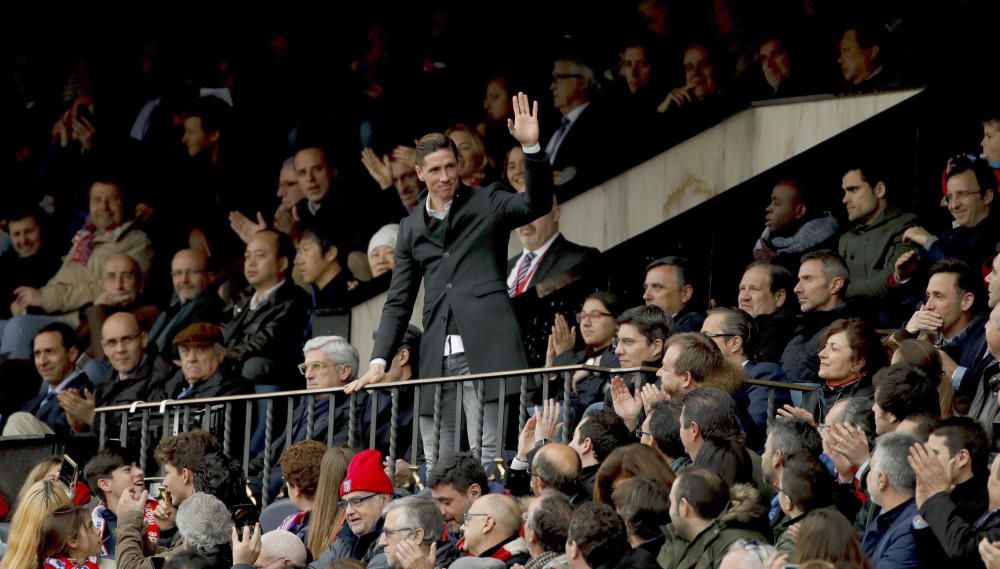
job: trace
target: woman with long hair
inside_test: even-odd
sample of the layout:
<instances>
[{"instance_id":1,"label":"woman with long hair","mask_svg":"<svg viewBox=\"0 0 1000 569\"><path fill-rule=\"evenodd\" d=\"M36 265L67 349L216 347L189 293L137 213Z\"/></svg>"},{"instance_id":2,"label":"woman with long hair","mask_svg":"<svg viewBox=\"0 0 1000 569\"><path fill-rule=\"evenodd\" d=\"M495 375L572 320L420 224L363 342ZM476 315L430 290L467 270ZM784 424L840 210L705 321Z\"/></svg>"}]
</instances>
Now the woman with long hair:
<instances>
[{"instance_id":1,"label":"woman with long hair","mask_svg":"<svg viewBox=\"0 0 1000 569\"><path fill-rule=\"evenodd\" d=\"M98 556L101 552L101 538L89 514L85 509L74 506L54 510L45 521L41 529L37 557L41 562L42 569L98 569Z\"/></svg>"},{"instance_id":2,"label":"woman with long hair","mask_svg":"<svg viewBox=\"0 0 1000 569\"><path fill-rule=\"evenodd\" d=\"M795 550L790 561L800 563L811 560L826 560L839 569L872 569L872 565L863 550L852 525L840 512L828 509L820 509L809 513L801 523L798 534L795 538Z\"/></svg>"},{"instance_id":3,"label":"woman with long hair","mask_svg":"<svg viewBox=\"0 0 1000 569\"><path fill-rule=\"evenodd\" d=\"M41 535L45 521L58 509L72 507L68 493L59 483L44 479L31 485L22 495L14 514L9 532L10 540L7 551L0 562L0 569L39 569L42 561L38 556Z\"/></svg>"},{"instance_id":4,"label":"woman with long hair","mask_svg":"<svg viewBox=\"0 0 1000 569\"><path fill-rule=\"evenodd\" d=\"M649 446L636 443L615 449L602 463L597 472L593 500L614 507L613 497L613 491L617 484L625 480L639 476L644 476L656 482L669 490L676 478L675 474L667 464L664 456L658 451Z\"/></svg>"},{"instance_id":5,"label":"woman with long hair","mask_svg":"<svg viewBox=\"0 0 1000 569\"><path fill-rule=\"evenodd\" d=\"M322 460L306 545L314 559L318 559L334 539L342 523L346 513L338 506L340 486L346 476L348 467L357 450L345 447L333 447L326 451Z\"/></svg>"}]
</instances>

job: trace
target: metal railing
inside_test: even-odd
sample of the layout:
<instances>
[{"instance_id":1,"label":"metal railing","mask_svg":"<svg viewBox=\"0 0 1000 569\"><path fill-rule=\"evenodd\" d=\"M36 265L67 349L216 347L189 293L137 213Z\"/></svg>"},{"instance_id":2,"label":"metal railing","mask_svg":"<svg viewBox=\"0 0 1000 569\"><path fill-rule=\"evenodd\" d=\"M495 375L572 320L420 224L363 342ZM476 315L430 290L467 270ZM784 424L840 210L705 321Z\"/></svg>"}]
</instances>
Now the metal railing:
<instances>
[{"instance_id":1,"label":"metal railing","mask_svg":"<svg viewBox=\"0 0 1000 569\"><path fill-rule=\"evenodd\" d=\"M283 435L285 448L291 444L297 409L304 415L305 438L314 440L316 420L315 406L323 398L329 399L325 444L333 447L335 439L343 439L343 425L334 425L338 401L347 406L346 444L351 447L376 448L381 442L391 465L400 457L400 410L405 393L413 407L408 460L412 476L416 477L421 451L428 450L434 459L441 455L440 430L447 410L443 408L442 396L445 386L456 383L454 452L461 451L462 420L474 420L480 440L469 441L471 450L483 450L484 421L496 420L498 443L493 457L480 456L484 464L491 460L502 473L508 413L516 395L518 433L523 428L528 416L529 396L540 393L542 400L549 400L552 389L561 387L563 441L570 441L573 418L571 409L572 379L574 372L583 371L610 376L636 374L635 389L642 389L644 373L651 377L658 369L649 367L610 368L583 364L382 383L368 386L360 392L347 395L341 387L180 400L166 400L96 408L99 448L103 449L111 439L108 431L118 426L118 444L127 447L137 445L141 469L146 469L154 438L161 439L197 428L211 432L218 437L226 454L233 457L233 446L239 444L244 475L249 475L254 454L251 448L256 402L265 400L264 416L255 418L265 422L263 450L255 457L264 459L260 470L262 505L270 502L268 489L272 468L277 464L272 450ZM420 408L424 397L433 397L433 448L425 449L420 436ZM491 380L500 380L496 417L485 417L484 386ZM474 382L479 402L477 411L472 418L464 416L462 389L470 382ZM745 378L742 383L788 390L813 391L813 386ZM389 396L387 437L378 441L380 397ZM278 405L285 405L285 423L283 427L276 426L275 413ZM517 394L507 393L507 382L510 378L519 381ZM369 406L370 420L364 425L365 405Z\"/></svg>"}]
</instances>

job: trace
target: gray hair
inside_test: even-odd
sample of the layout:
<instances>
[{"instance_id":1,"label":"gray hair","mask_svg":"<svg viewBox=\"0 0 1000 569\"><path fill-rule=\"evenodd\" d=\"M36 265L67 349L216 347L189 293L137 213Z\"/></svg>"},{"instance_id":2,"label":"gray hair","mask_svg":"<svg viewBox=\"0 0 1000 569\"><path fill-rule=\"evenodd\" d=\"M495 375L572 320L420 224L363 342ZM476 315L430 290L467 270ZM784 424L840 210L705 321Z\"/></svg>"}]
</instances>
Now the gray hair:
<instances>
[{"instance_id":1,"label":"gray hair","mask_svg":"<svg viewBox=\"0 0 1000 569\"><path fill-rule=\"evenodd\" d=\"M211 555L221 546L230 546L232 522L230 514L224 503L214 496L203 492L197 492L181 503L176 514L176 523L178 531L184 539L186 548L202 555Z\"/></svg>"},{"instance_id":2,"label":"gray hair","mask_svg":"<svg viewBox=\"0 0 1000 569\"><path fill-rule=\"evenodd\" d=\"M284 530L273 530L264 534L261 538L261 557L266 557L272 560L283 559L287 560L293 564L303 566L307 564L307 552L304 544L296 535Z\"/></svg>"},{"instance_id":3,"label":"gray hair","mask_svg":"<svg viewBox=\"0 0 1000 569\"><path fill-rule=\"evenodd\" d=\"M894 433L883 434L876 440L875 449L871 459L870 468L873 472L880 472L886 475L891 486L897 491L911 494L915 492L916 476L908 461L909 450L915 444L921 441L910 433Z\"/></svg>"},{"instance_id":4,"label":"gray hair","mask_svg":"<svg viewBox=\"0 0 1000 569\"><path fill-rule=\"evenodd\" d=\"M391 501L383 508L382 515L384 520L390 512L399 509L399 517L398 521L401 527L405 527L424 530L423 543L433 543L439 540L443 532L444 520L434 500L430 498L417 496L409 496Z\"/></svg>"},{"instance_id":5,"label":"gray hair","mask_svg":"<svg viewBox=\"0 0 1000 569\"><path fill-rule=\"evenodd\" d=\"M727 550L726 554L742 551L747 552L737 569L762 569L768 559L777 552L774 546L763 543L758 543L754 540L742 539L738 539L731 544Z\"/></svg>"},{"instance_id":6,"label":"gray hair","mask_svg":"<svg viewBox=\"0 0 1000 569\"><path fill-rule=\"evenodd\" d=\"M294 156L290 156L284 160L282 164L282 168L288 167L290 166L294 168Z\"/></svg>"},{"instance_id":7,"label":"gray hair","mask_svg":"<svg viewBox=\"0 0 1000 569\"><path fill-rule=\"evenodd\" d=\"M347 340L339 336L321 336L310 339L306 342L303 348L303 355L312 350L319 350L332 362L336 364L348 364L351 368L351 378L357 377L359 369L359 355L357 349L350 344Z\"/></svg>"}]
</instances>

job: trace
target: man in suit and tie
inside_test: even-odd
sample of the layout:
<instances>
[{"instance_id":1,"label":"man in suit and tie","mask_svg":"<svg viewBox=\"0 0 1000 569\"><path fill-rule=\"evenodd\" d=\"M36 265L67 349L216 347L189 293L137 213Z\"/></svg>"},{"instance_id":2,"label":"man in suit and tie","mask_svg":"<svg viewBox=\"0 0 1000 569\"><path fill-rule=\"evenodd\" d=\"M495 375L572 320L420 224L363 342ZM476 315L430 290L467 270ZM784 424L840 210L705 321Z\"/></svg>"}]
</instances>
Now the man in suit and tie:
<instances>
[{"instance_id":1,"label":"man in suit and tie","mask_svg":"<svg viewBox=\"0 0 1000 569\"><path fill-rule=\"evenodd\" d=\"M536 101L531 109L527 96L520 92L513 100L515 119L507 121L510 134L521 144L525 154L527 189L522 193L511 193L499 183L473 190L460 183L457 168L458 152L453 142L441 133L426 134L416 145L416 172L429 190L418 210L402 220L396 247L396 264L377 334L369 368L361 378L347 387L348 392L385 379L387 363L393 358L405 332L421 280L424 284L423 334L420 346L420 377L428 378L517 369L527 366L527 357L505 283L504 261L509 232L545 214L552 206L552 177L549 163L540 146ZM500 381L487 381L481 402L471 381L463 390L462 399L466 417L478 417L480 406L485 404L485 418L497 418ZM496 420L485 420L481 439L474 420L466 421L471 446L480 448L484 464L489 464L497 453L498 437ZM455 416L448 411L442 418L440 437L425 453L430 458L428 467L455 448ZM442 409L454 409L458 390L453 383L444 388ZM518 394L520 378L507 378L506 394ZM421 415L431 415L433 396L421 400Z\"/></svg>"},{"instance_id":2,"label":"man in suit and tie","mask_svg":"<svg viewBox=\"0 0 1000 569\"><path fill-rule=\"evenodd\" d=\"M80 392L94 389L86 374L76 368L75 363L79 355L74 329L67 324L59 321L45 326L36 334L33 345L33 352L36 369L44 381L39 393L24 406L22 412L12 414L7 421L3 431L3 436L42 434L54 434L66 437L70 432L70 426L65 413L58 403L57 394L68 389L74 389Z\"/></svg>"},{"instance_id":3,"label":"man in suit and tie","mask_svg":"<svg viewBox=\"0 0 1000 569\"><path fill-rule=\"evenodd\" d=\"M560 208L555 203L550 212L517 229L517 235L523 246L522 255L508 262L508 275L507 279L508 293L511 297L518 296L530 288L554 278L551 288L557 288L573 280L572 275L566 275L571 270L580 265L599 258L599 252L596 248L586 247L571 242L559 233ZM565 275L565 279L556 279Z\"/></svg>"}]
</instances>

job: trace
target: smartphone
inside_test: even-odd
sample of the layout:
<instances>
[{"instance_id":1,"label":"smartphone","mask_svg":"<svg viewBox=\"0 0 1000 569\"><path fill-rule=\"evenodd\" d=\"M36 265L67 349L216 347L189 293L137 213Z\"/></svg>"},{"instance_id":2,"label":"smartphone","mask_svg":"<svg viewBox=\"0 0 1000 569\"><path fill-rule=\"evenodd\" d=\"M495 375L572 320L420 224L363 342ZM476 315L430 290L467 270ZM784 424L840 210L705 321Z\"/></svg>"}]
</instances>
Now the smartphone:
<instances>
[{"instance_id":1,"label":"smartphone","mask_svg":"<svg viewBox=\"0 0 1000 569\"><path fill-rule=\"evenodd\" d=\"M62 467L60 468L59 481L69 490L71 498L74 495L76 486L79 478L79 469L74 460L67 455L63 455Z\"/></svg>"}]
</instances>

